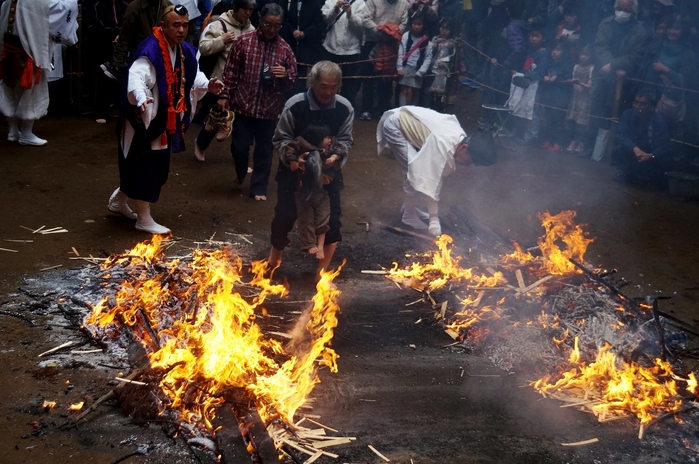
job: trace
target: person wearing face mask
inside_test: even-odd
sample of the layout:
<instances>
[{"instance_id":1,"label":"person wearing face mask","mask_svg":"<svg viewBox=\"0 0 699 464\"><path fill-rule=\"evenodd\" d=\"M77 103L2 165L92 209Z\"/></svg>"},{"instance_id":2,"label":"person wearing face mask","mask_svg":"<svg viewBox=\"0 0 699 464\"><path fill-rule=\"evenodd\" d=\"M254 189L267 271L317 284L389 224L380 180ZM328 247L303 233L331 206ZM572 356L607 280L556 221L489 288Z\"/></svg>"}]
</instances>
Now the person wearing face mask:
<instances>
[{"instance_id":1,"label":"person wearing face mask","mask_svg":"<svg viewBox=\"0 0 699 464\"><path fill-rule=\"evenodd\" d=\"M597 147L592 159L599 160L602 156L602 147L606 146L608 134L610 127L608 118L612 117L617 79L635 75L642 60L646 38L646 32L636 18L638 11L638 0L616 0L614 16L605 18L599 25L594 43L595 69L595 75L593 81L591 114L597 117L598 127L602 132L598 133ZM621 105L625 109L630 103L622 100Z\"/></svg>"}]
</instances>

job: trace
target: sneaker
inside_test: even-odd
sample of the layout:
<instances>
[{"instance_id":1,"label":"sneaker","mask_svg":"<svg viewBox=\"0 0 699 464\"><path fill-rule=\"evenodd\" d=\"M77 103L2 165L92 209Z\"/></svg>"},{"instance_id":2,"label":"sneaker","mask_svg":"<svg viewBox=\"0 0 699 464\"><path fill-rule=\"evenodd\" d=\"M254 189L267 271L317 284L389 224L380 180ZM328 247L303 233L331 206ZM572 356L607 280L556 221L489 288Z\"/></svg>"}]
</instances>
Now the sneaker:
<instances>
[{"instance_id":1,"label":"sneaker","mask_svg":"<svg viewBox=\"0 0 699 464\"><path fill-rule=\"evenodd\" d=\"M574 153L577 147L577 145L575 141L571 141L569 145L566 150L567 153Z\"/></svg>"},{"instance_id":2,"label":"sneaker","mask_svg":"<svg viewBox=\"0 0 699 464\"><path fill-rule=\"evenodd\" d=\"M122 77L121 73L108 62L99 65L100 68L107 77L118 82L122 82Z\"/></svg>"},{"instance_id":3,"label":"sneaker","mask_svg":"<svg viewBox=\"0 0 699 464\"><path fill-rule=\"evenodd\" d=\"M557 143L552 144L548 150L551 152L560 152L562 151L562 147Z\"/></svg>"},{"instance_id":4,"label":"sneaker","mask_svg":"<svg viewBox=\"0 0 699 464\"><path fill-rule=\"evenodd\" d=\"M551 143L547 140L541 146L542 149L547 150L551 147Z\"/></svg>"},{"instance_id":5,"label":"sneaker","mask_svg":"<svg viewBox=\"0 0 699 464\"><path fill-rule=\"evenodd\" d=\"M365 121L370 121L371 119L371 114L368 112L362 112L359 117L360 120Z\"/></svg>"},{"instance_id":6,"label":"sneaker","mask_svg":"<svg viewBox=\"0 0 699 464\"><path fill-rule=\"evenodd\" d=\"M579 155L583 155L585 152L586 147L585 146L583 142L579 142L581 143L578 143L575 149L575 153Z\"/></svg>"}]
</instances>

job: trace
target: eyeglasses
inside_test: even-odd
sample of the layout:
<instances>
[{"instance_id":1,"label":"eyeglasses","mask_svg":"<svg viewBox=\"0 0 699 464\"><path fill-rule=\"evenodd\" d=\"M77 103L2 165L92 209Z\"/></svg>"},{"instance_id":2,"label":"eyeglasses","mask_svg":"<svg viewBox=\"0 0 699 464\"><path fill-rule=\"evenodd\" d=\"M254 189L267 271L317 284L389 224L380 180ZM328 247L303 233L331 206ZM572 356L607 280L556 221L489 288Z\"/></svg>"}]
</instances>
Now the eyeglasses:
<instances>
[{"instance_id":1,"label":"eyeglasses","mask_svg":"<svg viewBox=\"0 0 699 464\"><path fill-rule=\"evenodd\" d=\"M262 26L266 28L277 30L280 30L282 26L282 24L280 23L272 23L265 21L266 22L262 22L261 25Z\"/></svg>"},{"instance_id":2,"label":"eyeglasses","mask_svg":"<svg viewBox=\"0 0 699 464\"><path fill-rule=\"evenodd\" d=\"M174 12L179 15L182 16L188 15L188 10L182 5L178 5L174 6Z\"/></svg>"}]
</instances>

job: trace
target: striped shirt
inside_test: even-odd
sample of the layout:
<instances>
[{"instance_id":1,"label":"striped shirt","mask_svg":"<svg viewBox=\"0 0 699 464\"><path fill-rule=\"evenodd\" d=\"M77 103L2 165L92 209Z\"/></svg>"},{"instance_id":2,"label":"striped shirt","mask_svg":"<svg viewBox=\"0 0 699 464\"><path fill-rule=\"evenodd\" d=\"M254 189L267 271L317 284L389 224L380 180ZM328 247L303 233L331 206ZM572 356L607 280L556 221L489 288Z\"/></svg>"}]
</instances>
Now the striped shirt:
<instances>
[{"instance_id":1,"label":"striped shirt","mask_svg":"<svg viewBox=\"0 0 699 464\"><path fill-rule=\"evenodd\" d=\"M282 92L293 85L297 77L297 69L296 60L291 48L279 35L268 41L264 38L261 31L256 30L244 34L236 39L230 52L222 76L225 87L221 97L229 99L230 107L236 114L262 119L277 119L281 111L283 102ZM272 67L278 64L284 66L287 71L287 78L274 78L274 86L270 88L263 88L261 84L261 75L266 66L271 73Z\"/></svg>"}]
</instances>

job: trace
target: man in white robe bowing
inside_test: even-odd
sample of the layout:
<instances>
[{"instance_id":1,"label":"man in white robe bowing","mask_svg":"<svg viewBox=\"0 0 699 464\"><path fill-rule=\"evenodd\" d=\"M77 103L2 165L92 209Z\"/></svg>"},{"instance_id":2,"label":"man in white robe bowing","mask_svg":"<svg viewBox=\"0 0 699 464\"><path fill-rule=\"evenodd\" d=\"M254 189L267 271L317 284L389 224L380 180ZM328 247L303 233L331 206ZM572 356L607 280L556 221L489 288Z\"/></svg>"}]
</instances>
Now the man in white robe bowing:
<instances>
[{"instance_id":1,"label":"man in white robe bowing","mask_svg":"<svg viewBox=\"0 0 699 464\"><path fill-rule=\"evenodd\" d=\"M441 235L441 226L438 214L438 203L443 179L454 171L457 164L492 165L496 160L495 150L469 150L469 141L465 132L454 115L444 114L426 108L414 106L404 106L385 112L377 127L378 154L382 153L384 149L389 149L406 172L407 177L403 184L405 198L402 210L402 223L418 230L426 230L435 237ZM424 198L427 206L427 213L417 209L417 202Z\"/></svg>"}]
</instances>

